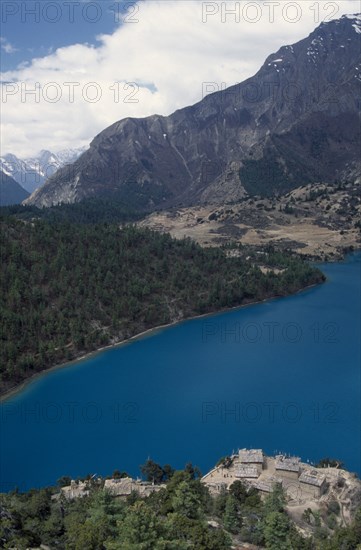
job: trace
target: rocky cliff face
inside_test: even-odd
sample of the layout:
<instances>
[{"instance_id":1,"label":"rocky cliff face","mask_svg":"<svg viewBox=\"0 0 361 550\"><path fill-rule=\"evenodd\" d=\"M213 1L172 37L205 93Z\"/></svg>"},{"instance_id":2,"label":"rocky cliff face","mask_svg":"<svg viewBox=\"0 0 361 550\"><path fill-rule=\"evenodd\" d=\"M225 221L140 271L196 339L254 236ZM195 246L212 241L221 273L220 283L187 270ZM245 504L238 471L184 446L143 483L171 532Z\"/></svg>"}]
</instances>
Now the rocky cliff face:
<instances>
[{"instance_id":1,"label":"rocky cliff face","mask_svg":"<svg viewBox=\"0 0 361 550\"><path fill-rule=\"evenodd\" d=\"M330 182L359 177L361 59L360 49L361 15L353 15L322 24L308 37L292 46L284 46L275 54L270 55L255 76L226 90L209 95L197 104L177 111L168 117L156 115L140 119L125 119L115 123L96 136L89 148L75 163L59 170L25 202L41 206L79 201L86 197L116 195L130 205L138 208L153 209L172 205L235 201L247 193L267 195L283 193L303 184L322 181Z\"/></svg>"}]
</instances>

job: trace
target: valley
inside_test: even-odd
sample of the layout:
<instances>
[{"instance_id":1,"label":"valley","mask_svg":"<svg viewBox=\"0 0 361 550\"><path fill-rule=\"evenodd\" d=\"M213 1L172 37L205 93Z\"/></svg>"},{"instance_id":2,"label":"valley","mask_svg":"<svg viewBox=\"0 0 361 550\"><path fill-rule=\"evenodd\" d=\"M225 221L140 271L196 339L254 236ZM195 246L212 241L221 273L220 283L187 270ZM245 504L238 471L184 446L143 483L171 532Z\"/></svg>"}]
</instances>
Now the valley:
<instances>
[{"instance_id":1,"label":"valley","mask_svg":"<svg viewBox=\"0 0 361 550\"><path fill-rule=\"evenodd\" d=\"M102 20L88 20L97 3L83 1L82 18L51 20L46 9L24 15L7 1L1 51L5 64L1 85L2 101L0 176L0 231L1 253L0 294L0 549L31 550L361 550L360 348L361 186L361 16L352 0L341 3L285 3L277 20L256 1L244 7L260 9L259 19L242 21L227 3L187 1L135 2L112 14L114 5L106 7ZM60 91L66 85L83 91L66 99ZM49 2L52 11L70 2Z\"/></svg>"}]
</instances>

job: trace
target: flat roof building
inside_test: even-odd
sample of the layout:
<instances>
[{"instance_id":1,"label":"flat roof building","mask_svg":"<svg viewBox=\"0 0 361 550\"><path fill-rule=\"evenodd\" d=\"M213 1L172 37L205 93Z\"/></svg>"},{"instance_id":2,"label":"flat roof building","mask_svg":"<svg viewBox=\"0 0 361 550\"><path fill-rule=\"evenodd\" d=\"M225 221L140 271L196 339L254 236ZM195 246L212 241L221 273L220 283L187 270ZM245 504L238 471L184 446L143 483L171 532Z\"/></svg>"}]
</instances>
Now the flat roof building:
<instances>
[{"instance_id":1,"label":"flat roof building","mask_svg":"<svg viewBox=\"0 0 361 550\"><path fill-rule=\"evenodd\" d=\"M257 466L250 465L250 466L246 465L242 465L237 468L235 475L235 477L240 478L258 478L260 474L259 473Z\"/></svg>"},{"instance_id":2,"label":"flat roof building","mask_svg":"<svg viewBox=\"0 0 361 550\"><path fill-rule=\"evenodd\" d=\"M154 485L150 483L138 481L128 477L124 478L116 479L107 479L104 484L104 488L110 492L115 496L126 496L130 495L133 491L137 492L141 496L149 496L151 493L156 492L165 487L165 485Z\"/></svg>"},{"instance_id":3,"label":"flat roof building","mask_svg":"<svg viewBox=\"0 0 361 550\"><path fill-rule=\"evenodd\" d=\"M239 451L239 462L243 465L254 465L257 469L260 474L263 469L264 461L264 457L262 449L243 449Z\"/></svg>"},{"instance_id":4,"label":"flat roof building","mask_svg":"<svg viewBox=\"0 0 361 550\"><path fill-rule=\"evenodd\" d=\"M89 495L90 492L89 487L87 482L71 480L71 485L63 487L61 489L62 494L69 500Z\"/></svg>"},{"instance_id":5,"label":"flat roof building","mask_svg":"<svg viewBox=\"0 0 361 550\"><path fill-rule=\"evenodd\" d=\"M104 485L104 489L110 491L113 495L120 496L126 496L131 494L133 489L133 485L134 479L127 477L123 478L117 479L106 479Z\"/></svg>"},{"instance_id":6,"label":"flat roof building","mask_svg":"<svg viewBox=\"0 0 361 550\"><path fill-rule=\"evenodd\" d=\"M275 468L278 473L284 476L294 478L292 479L298 478L300 470L300 457L287 457L284 455L277 455L275 458Z\"/></svg>"},{"instance_id":7,"label":"flat roof building","mask_svg":"<svg viewBox=\"0 0 361 550\"><path fill-rule=\"evenodd\" d=\"M314 489L314 495L318 497L322 495L325 490L326 486L326 477L320 472L314 469L310 470L307 469L302 472L299 478L299 482L304 485L306 485Z\"/></svg>"},{"instance_id":8,"label":"flat roof building","mask_svg":"<svg viewBox=\"0 0 361 550\"><path fill-rule=\"evenodd\" d=\"M269 477L265 477L261 480L253 481L251 486L263 492L271 493L273 489L275 484L278 483L282 484L282 480L283 479L272 476L267 476Z\"/></svg>"},{"instance_id":9,"label":"flat roof building","mask_svg":"<svg viewBox=\"0 0 361 550\"><path fill-rule=\"evenodd\" d=\"M241 463L259 463L263 464L264 457L263 456L263 451L260 449L243 449L239 451L239 459Z\"/></svg>"}]
</instances>

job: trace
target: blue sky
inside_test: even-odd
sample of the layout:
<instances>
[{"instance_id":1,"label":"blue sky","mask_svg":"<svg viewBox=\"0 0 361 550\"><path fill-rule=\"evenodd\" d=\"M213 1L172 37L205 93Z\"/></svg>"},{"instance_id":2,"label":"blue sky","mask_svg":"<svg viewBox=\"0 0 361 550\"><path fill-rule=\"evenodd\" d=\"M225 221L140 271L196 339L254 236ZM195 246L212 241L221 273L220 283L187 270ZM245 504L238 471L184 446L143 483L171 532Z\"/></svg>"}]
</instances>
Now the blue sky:
<instances>
[{"instance_id":1,"label":"blue sky","mask_svg":"<svg viewBox=\"0 0 361 550\"><path fill-rule=\"evenodd\" d=\"M119 24L118 13L124 13L125 7L128 3L103 0L99 2L72 0L53 0L49 1L29 0L2 0L1 5L1 17L2 35L14 50L8 54L3 50L1 58L2 71L15 69L18 64L26 61L30 62L35 57L42 57L62 46L68 46L76 42L97 45L96 36L103 33L112 33Z\"/></svg>"},{"instance_id":2,"label":"blue sky","mask_svg":"<svg viewBox=\"0 0 361 550\"><path fill-rule=\"evenodd\" d=\"M1 0L1 119L1 154L13 153L22 158L33 155L45 148L55 152L68 147L87 146L95 135L114 122L126 117L142 117L157 114L167 115L177 109L198 102L207 93L230 86L255 74L268 56L283 45L292 44L305 37L322 22L360 11L360 0L345 0L334 2L328 0L291 2L284 0L268 3L262 0L225 2L192 0L96 1L83 0Z\"/></svg>"}]
</instances>

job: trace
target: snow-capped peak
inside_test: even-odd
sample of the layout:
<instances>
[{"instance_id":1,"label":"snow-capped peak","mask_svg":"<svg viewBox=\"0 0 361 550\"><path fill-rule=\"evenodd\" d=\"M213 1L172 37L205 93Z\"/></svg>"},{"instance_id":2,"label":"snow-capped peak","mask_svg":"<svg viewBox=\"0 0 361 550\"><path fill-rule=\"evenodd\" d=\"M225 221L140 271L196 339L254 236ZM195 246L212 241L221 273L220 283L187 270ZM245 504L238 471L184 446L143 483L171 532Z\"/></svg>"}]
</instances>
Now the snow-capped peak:
<instances>
[{"instance_id":1,"label":"snow-capped peak","mask_svg":"<svg viewBox=\"0 0 361 550\"><path fill-rule=\"evenodd\" d=\"M361 34L361 15L360 13L358 14L348 14L343 16L343 18L345 18L349 19L355 23L352 26L357 34Z\"/></svg>"},{"instance_id":2,"label":"snow-capped peak","mask_svg":"<svg viewBox=\"0 0 361 550\"><path fill-rule=\"evenodd\" d=\"M85 151L87 147L74 148L64 149L56 153L46 150L41 150L38 155L29 158L21 159L15 155L10 153L0 157L0 170L14 179L28 191L32 192L39 187L52 175L60 168L65 165L73 162Z\"/></svg>"},{"instance_id":3,"label":"snow-capped peak","mask_svg":"<svg viewBox=\"0 0 361 550\"><path fill-rule=\"evenodd\" d=\"M361 22L361 13L357 13L355 14L346 14L341 17L344 18L345 18L358 21L359 22Z\"/></svg>"}]
</instances>

